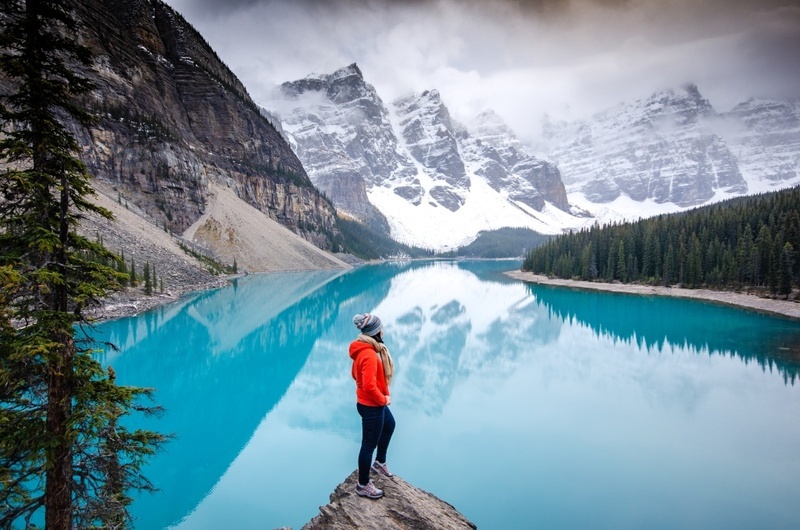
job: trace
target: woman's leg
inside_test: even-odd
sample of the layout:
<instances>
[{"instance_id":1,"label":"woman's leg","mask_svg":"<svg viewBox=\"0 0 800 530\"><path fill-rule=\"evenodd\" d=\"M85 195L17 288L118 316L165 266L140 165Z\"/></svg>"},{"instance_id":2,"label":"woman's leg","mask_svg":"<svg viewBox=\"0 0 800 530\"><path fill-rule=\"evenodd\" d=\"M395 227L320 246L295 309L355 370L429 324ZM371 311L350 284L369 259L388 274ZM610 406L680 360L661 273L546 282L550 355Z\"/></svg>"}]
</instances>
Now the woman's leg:
<instances>
[{"instance_id":1,"label":"woman's leg","mask_svg":"<svg viewBox=\"0 0 800 530\"><path fill-rule=\"evenodd\" d=\"M384 416L383 409L386 407L372 407L363 405L358 402L357 409L362 419L362 442L358 458L359 480L359 484L366 485L370 479L370 468L372 461L372 455L379 443L384 427Z\"/></svg>"},{"instance_id":2,"label":"woman's leg","mask_svg":"<svg viewBox=\"0 0 800 530\"><path fill-rule=\"evenodd\" d=\"M383 409L383 423L381 433L377 445L377 451L376 460L381 463L386 463L386 455L388 447L395 429L395 420L388 406L384 406Z\"/></svg>"}]
</instances>

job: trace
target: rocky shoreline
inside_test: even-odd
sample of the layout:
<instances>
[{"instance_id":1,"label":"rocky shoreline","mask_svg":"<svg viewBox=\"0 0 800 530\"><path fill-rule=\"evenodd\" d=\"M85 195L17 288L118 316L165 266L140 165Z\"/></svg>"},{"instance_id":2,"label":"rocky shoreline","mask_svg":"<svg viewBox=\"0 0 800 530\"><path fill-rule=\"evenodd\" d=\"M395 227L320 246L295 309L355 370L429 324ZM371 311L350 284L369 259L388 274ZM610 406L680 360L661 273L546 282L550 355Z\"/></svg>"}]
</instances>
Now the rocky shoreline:
<instances>
[{"instance_id":1,"label":"rocky shoreline","mask_svg":"<svg viewBox=\"0 0 800 530\"><path fill-rule=\"evenodd\" d=\"M758 312L800 320L800 303L792 300L783 300L761 297L755 294L704 289L690 289L674 287L584 281L555 278L519 271L507 271L506 275L514 279L525 282L579 289L651 296L664 296L700 300L714 303L739 307ZM107 320L132 316L178 300L189 293L220 288L229 284L233 279L243 276L242 274L216 276L210 280L204 275L185 284L168 289L164 292L146 296L141 288L134 289L130 288L113 293L102 301L101 305L84 312L91 320ZM363 264L362 260L353 260L353 265Z\"/></svg>"},{"instance_id":2,"label":"rocky shoreline","mask_svg":"<svg viewBox=\"0 0 800 530\"><path fill-rule=\"evenodd\" d=\"M182 286L149 295L145 295L142 288L127 288L122 291L114 292L100 301L100 305L84 311L84 316L91 321L102 321L133 316L179 300L181 298L191 293L220 288L229 284L231 280L242 275L224 275L212 280Z\"/></svg>"},{"instance_id":3,"label":"rocky shoreline","mask_svg":"<svg viewBox=\"0 0 800 530\"><path fill-rule=\"evenodd\" d=\"M701 300L714 303L734 306L762 313L780 316L800 321L800 303L792 300L783 300L768 298L763 298L754 294L704 289L692 289L634 284L595 282L554 278L521 271L510 271L504 274L510 277L524 282L578 289L602 291L631 294L654 296L665 296Z\"/></svg>"}]
</instances>

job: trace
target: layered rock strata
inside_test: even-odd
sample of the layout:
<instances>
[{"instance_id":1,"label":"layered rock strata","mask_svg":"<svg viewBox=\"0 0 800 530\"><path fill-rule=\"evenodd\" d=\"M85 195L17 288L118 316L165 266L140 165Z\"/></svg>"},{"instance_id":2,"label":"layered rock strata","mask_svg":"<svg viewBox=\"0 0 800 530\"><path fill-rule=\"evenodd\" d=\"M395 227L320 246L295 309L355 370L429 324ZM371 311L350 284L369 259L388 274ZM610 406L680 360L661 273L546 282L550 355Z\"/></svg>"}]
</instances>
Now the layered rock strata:
<instances>
[{"instance_id":1,"label":"layered rock strata","mask_svg":"<svg viewBox=\"0 0 800 530\"><path fill-rule=\"evenodd\" d=\"M181 234L205 212L210 181L228 186L244 201L321 248L330 248L337 232L334 208L312 185L299 159L249 96L246 89L198 33L178 13L159 0L86 0L72 4L82 24L80 39L91 51L95 62L86 74L97 86L85 103L99 119L90 129L73 128L83 148L83 157L93 175L112 184L119 199L135 204L159 225Z\"/></svg>"}]
</instances>

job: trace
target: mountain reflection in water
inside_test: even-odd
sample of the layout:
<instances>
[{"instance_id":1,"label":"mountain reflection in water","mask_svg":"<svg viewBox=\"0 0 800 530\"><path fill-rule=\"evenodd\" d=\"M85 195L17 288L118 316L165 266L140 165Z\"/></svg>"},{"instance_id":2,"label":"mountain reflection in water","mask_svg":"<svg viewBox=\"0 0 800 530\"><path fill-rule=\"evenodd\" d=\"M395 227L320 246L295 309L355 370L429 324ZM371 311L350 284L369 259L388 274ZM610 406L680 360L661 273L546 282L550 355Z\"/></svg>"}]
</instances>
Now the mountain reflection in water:
<instances>
[{"instance_id":1,"label":"mountain reflection in water","mask_svg":"<svg viewBox=\"0 0 800 530\"><path fill-rule=\"evenodd\" d=\"M533 512L541 528L637 528L636 517L661 521L661 528L779 526L770 519L800 523L788 508L800 499L800 468L789 457L800 442L800 430L784 429L786 418L795 416L800 399L795 385L798 364L781 356L787 344L798 344L800 326L794 322L696 302L582 292L523 284L501 275L517 262L391 262L345 272L285 273L244 277L227 288L201 293L139 316L100 324L99 338L120 345L120 351L101 354L103 362L114 366L120 383L156 388L156 402L167 410L162 419L135 419L135 424L175 434L175 439L147 467L146 474L162 491L136 499L132 508L138 529L302 526L354 467L360 432L346 345L357 336L351 318L357 312L374 312L381 317L397 369L391 393L398 427L391 451L392 466L401 476L449 501L482 528L529 528ZM718 499L728 495L756 498L762 507L734 510ZM748 452L755 432L771 440L771 454ZM507 483L507 495L498 496L486 486L497 479ZM725 460L712 448L737 440ZM723 475L744 473L745 482ZM635 463L657 458L643 468ZM702 490L686 487L694 481Z\"/></svg>"}]
</instances>

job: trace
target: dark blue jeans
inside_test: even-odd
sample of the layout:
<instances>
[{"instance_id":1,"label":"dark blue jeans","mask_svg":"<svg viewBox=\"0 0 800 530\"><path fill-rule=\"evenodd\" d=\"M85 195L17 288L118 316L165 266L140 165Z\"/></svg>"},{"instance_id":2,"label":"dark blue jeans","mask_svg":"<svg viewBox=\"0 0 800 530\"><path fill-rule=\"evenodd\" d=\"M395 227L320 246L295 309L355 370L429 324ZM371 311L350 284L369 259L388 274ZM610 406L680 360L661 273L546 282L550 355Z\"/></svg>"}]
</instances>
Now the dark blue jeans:
<instances>
[{"instance_id":1,"label":"dark blue jeans","mask_svg":"<svg viewBox=\"0 0 800 530\"><path fill-rule=\"evenodd\" d=\"M369 481L370 468L372 463L372 455L377 447L376 460L385 464L388 446L395 428L395 420L388 406L374 407L363 405L357 402L357 409L362 419L362 442L358 458L359 484L366 485Z\"/></svg>"}]
</instances>

